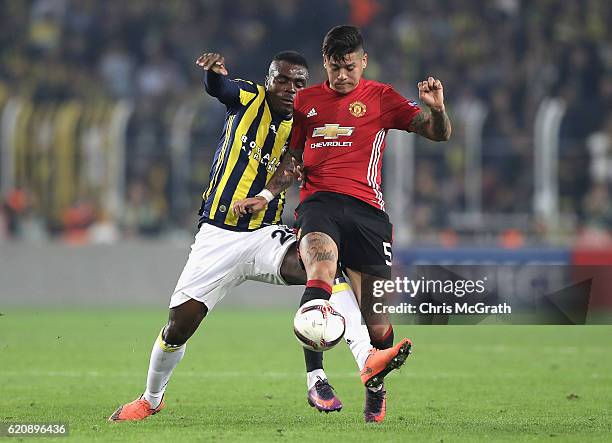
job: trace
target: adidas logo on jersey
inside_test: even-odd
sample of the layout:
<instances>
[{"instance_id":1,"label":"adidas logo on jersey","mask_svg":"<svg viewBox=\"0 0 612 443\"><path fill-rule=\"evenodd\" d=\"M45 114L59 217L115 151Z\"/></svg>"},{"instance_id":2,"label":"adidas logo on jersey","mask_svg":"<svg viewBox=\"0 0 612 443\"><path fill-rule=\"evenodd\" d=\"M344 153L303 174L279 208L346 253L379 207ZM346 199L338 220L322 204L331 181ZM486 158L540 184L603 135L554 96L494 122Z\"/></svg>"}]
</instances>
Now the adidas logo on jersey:
<instances>
[{"instance_id":1,"label":"adidas logo on jersey","mask_svg":"<svg viewBox=\"0 0 612 443\"><path fill-rule=\"evenodd\" d=\"M312 117L317 115L317 113L314 107L307 113L307 118Z\"/></svg>"}]
</instances>

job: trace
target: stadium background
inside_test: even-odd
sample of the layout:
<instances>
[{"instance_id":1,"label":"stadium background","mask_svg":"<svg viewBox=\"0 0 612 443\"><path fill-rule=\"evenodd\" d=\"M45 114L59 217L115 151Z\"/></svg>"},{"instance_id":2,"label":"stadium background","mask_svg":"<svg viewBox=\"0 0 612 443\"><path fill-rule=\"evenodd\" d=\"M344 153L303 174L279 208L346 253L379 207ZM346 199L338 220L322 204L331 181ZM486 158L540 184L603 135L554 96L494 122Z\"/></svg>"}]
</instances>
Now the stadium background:
<instances>
[{"instance_id":1,"label":"stadium background","mask_svg":"<svg viewBox=\"0 0 612 443\"><path fill-rule=\"evenodd\" d=\"M527 262L533 249L556 248L571 262L575 250L586 261L610 260L612 253L612 147L611 4L606 1L411 1L339 0L322 2L282 1L167 1L154 6L149 1L4 1L0 35L0 252L1 303L69 301L74 303L123 299L127 303L164 302L184 262L195 227L197 211L224 116L224 107L204 93L195 57L208 50L225 54L230 75L262 82L272 54L289 47L303 52L311 64L311 85L325 78L320 59L321 36L334 24L350 22L362 27L370 57L367 77L391 83L407 97L417 98L416 82L430 74L442 79L454 131L451 141L440 146L406 134L391 133L385 161L385 195L396 230L396 261L410 261L411 248L426 247L419 254L452 248L457 261L472 259L472 247L485 247L494 254L508 249ZM257 300L283 303L282 291L256 286ZM291 209L297 201L293 192L284 220L291 223Z\"/></svg>"}]
</instances>

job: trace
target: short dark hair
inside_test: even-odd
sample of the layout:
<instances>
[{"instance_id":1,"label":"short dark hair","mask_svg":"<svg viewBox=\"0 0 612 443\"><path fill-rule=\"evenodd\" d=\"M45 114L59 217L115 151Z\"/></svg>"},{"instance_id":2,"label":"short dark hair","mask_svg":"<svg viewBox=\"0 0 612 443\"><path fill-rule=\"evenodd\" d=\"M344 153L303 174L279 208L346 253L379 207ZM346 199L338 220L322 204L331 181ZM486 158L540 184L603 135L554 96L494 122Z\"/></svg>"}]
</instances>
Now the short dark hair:
<instances>
[{"instance_id":1,"label":"short dark hair","mask_svg":"<svg viewBox=\"0 0 612 443\"><path fill-rule=\"evenodd\" d=\"M286 50L288 51L283 51L278 53L273 57L272 61L285 61L289 63L305 67L307 70L309 69L308 64L304 56L302 56L299 52L291 50Z\"/></svg>"},{"instance_id":2,"label":"short dark hair","mask_svg":"<svg viewBox=\"0 0 612 443\"><path fill-rule=\"evenodd\" d=\"M348 54L364 48L364 43L363 38L358 28L350 25L340 25L334 27L328 32L324 38L322 48L322 53L330 59L341 60Z\"/></svg>"}]
</instances>

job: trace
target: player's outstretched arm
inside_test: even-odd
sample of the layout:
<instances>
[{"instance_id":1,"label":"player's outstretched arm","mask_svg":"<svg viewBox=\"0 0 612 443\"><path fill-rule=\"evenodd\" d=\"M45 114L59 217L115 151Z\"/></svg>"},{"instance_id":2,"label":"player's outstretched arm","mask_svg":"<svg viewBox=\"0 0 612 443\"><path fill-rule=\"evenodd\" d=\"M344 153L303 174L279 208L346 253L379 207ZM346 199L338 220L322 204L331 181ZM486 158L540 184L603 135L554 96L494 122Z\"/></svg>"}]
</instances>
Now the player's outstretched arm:
<instances>
[{"instance_id":1,"label":"player's outstretched arm","mask_svg":"<svg viewBox=\"0 0 612 443\"><path fill-rule=\"evenodd\" d=\"M225 60L222 54L216 53L205 53L196 60L196 65L202 68L204 72L204 82L205 88L208 94L216 98L228 107L239 104L240 91L240 87L238 83L231 81L227 78L228 72L225 66Z\"/></svg>"},{"instance_id":2,"label":"player's outstretched arm","mask_svg":"<svg viewBox=\"0 0 612 443\"><path fill-rule=\"evenodd\" d=\"M303 180L303 170L300 163L295 158L302 158L287 150L278 167L264 189L254 197L236 201L232 206L234 212L240 217L251 213L255 214L265 209L268 203L283 191L287 189L294 183L296 179Z\"/></svg>"},{"instance_id":3,"label":"player's outstretched arm","mask_svg":"<svg viewBox=\"0 0 612 443\"><path fill-rule=\"evenodd\" d=\"M426 80L418 83L419 95L421 102L428 106L430 110L429 113L422 111L415 115L410 123L409 130L434 141L445 141L449 140L451 133L451 123L445 110L442 84L439 79L430 77Z\"/></svg>"}]
</instances>

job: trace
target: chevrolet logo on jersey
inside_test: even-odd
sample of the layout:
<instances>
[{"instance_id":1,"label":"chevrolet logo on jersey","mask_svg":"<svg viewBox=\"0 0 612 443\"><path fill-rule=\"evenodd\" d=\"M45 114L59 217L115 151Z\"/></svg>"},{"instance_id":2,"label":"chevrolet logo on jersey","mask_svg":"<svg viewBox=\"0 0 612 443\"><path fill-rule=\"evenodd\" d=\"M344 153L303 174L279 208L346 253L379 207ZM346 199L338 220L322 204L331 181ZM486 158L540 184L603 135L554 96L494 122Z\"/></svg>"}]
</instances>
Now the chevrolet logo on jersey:
<instances>
[{"instance_id":1,"label":"chevrolet logo on jersey","mask_svg":"<svg viewBox=\"0 0 612 443\"><path fill-rule=\"evenodd\" d=\"M340 136L351 136L354 130L354 127L342 127L337 124L325 124L325 127L318 127L314 129L312 137L323 137L327 140L332 139L336 139Z\"/></svg>"}]
</instances>

